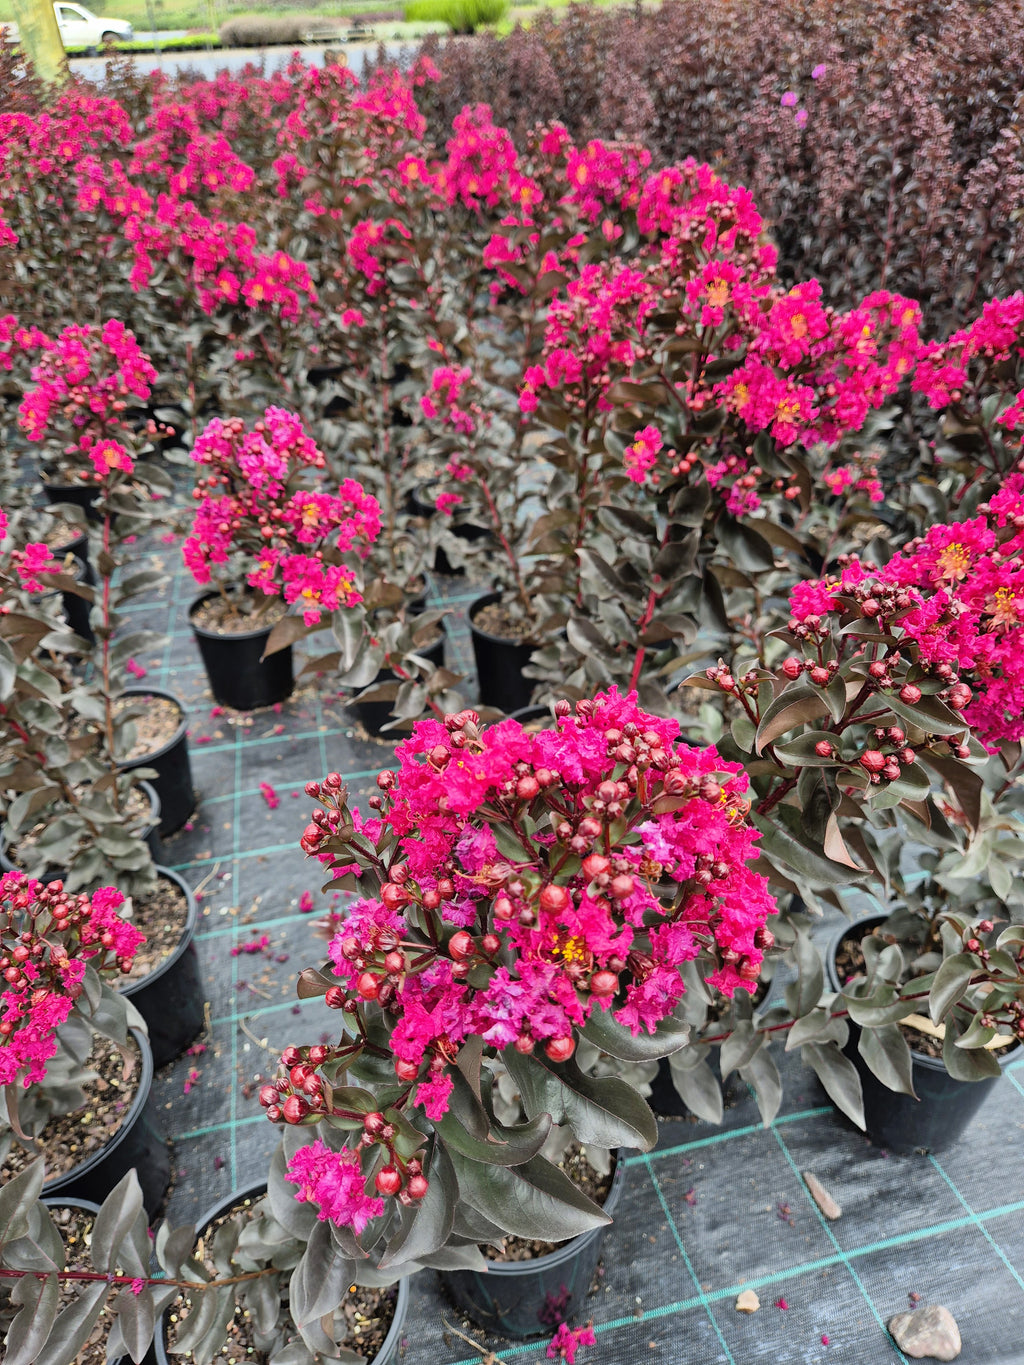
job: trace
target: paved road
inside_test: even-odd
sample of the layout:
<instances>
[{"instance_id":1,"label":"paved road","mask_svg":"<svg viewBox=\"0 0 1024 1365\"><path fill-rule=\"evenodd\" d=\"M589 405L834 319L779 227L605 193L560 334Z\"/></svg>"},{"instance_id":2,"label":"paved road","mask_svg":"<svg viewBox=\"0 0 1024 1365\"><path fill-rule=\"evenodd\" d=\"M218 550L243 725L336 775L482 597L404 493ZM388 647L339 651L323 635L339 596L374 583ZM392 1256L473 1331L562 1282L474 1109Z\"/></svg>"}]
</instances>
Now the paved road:
<instances>
[{"instance_id":1,"label":"paved road","mask_svg":"<svg viewBox=\"0 0 1024 1365\"><path fill-rule=\"evenodd\" d=\"M294 45L254 49L222 49L210 52L197 51L145 54L135 54L135 60L143 70L159 69L170 74L183 70L190 70L208 78L225 69L237 74L248 62L262 67L269 72L284 67L297 47L307 64L323 65L325 46L338 50L337 45ZM72 58L69 63L71 70L93 80L102 80L105 70L105 59L98 58ZM376 52L376 44L339 45L346 54L349 66L357 76L362 71L367 55ZM391 42L383 44L387 55L395 59L408 48L404 43Z\"/></svg>"}]
</instances>

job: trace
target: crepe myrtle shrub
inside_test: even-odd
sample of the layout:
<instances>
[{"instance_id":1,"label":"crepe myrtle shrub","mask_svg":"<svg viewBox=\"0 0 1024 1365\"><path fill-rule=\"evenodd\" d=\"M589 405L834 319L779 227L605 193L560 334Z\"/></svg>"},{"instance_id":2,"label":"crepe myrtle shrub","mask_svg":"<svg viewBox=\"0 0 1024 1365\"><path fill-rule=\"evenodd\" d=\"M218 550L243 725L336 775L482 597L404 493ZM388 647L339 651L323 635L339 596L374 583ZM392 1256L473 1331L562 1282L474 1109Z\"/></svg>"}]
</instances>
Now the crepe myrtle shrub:
<instances>
[{"instance_id":1,"label":"crepe myrtle shrub","mask_svg":"<svg viewBox=\"0 0 1024 1365\"><path fill-rule=\"evenodd\" d=\"M867 962L868 974L831 1004L821 999L821 965L816 951L798 934L794 948L801 980L787 991L787 1007L801 1017L788 1039L846 1039L845 1014L863 1027L859 1047L868 1065L887 1085L911 1092L909 1047L896 1024L926 1001L934 1024L945 1025L943 1061L957 1080L994 1075L998 1065L984 1046L997 1033L1020 1036L1020 901L1017 779L1020 757L1020 652L1023 626L1016 607L1024 520L1024 475L1012 474L974 519L933 529L879 567L848 558L833 577L794 586L787 629L775 633L770 664L738 657L686 680L731 700L731 728L721 752L745 765L755 791L750 819L762 835L761 860L772 882L797 888L811 904L823 899L839 906L838 886L870 887L888 915ZM915 892L908 890L896 865L899 845L921 848L928 876ZM828 1091L850 1113L859 1101L851 1063L840 1057Z\"/></svg>"},{"instance_id":2,"label":"crepe myrtle shrub","mask_svg":"<svg viewBox=\"0 0 1024 1365\"><path fill-rule=\"evenodd\" d=\"M922 350L913 374L912 393L918 405L927 405L929 418L938 413L938 424L927 462L922 462L923 478L899 482L892 490L893 502L905 508L921 532L933 523L956 520L971 515L979 503L998 489L1005 476L1022 468L1021 430L1024 425L1024 294L1019 292L987 302L976 318L941 341L929 342Z\"/></svg>"},{"instance_id":3,"label":"crepe myrtle shrub","mask_svg":"<svg viewBox=\"0 0 1024 1365\"><path fill-rule=\"evenodd\" d=\"M529 733L513 719L482 729L473 711L418 723L396 751L398 768L380 773L368 817L351 808L336 773L306 788L320 803L301 840L304 849L359 892L329 946L330 968L301 974L299 995L322 997L342 1025L337 1042L287 1048L279 1075L259 1095L270 1119L287 1123L284 1154L271 1178L330 1225L336 1254L396 1276L422 1264L483 1266L477 1244L512 1235L560 1241L608 1220L541 1152L556 1126L587 1145L649 1149L656 1137L654 1118L638 1093L620 1077L587 1075L575 1062L580 1039L624 1062L650 1061L687 1046L691 1031L678 1009L691 994L704 1002L753 990L772 934L765 925L776 909L757 864L745 775L715 752L679 744L676 722L650 716L614 690L576 705L560 704L558 730ZM519 1090L527 1121L506 1127L496 1116L490 1063L497 1058Z\"/></svg>"},{"instance_id":4,"label":"crepe myrtle shrub","mask_svg":"<svg viewBox=\"0 0 1024 1365\"><path fill-rule=\"evenodd\" d=\"M665 710L665 680L704 622L727 636L760 597L777 552L814 563L863 517L820 516L815 507L862 480L878 498L877 462L862 453L887 425L882 408L912 371L919 350L919 306L881 290L845 313L825 306L816 280L785 290L775 276L776 254L751 197L690 160L651 174L646 152L628 145L594 142L576 148L562 128L547 129L520 158L502 130L477 129L503 151L481 184L517 207L501 218L484 252L496 301L531 339L523 346L513 322L503 332L525 363L517 384L518 417L502 410L486 347L461 366L445 355L421 403L437 444L447 430L446 511L468 503L480 524L492 522L502 553L492 557L513 612L530 620L549 647L534 657L534 673L553 685L556 675L577 696L609 681L640 689L645 705ZM519 528L506 534L490 487L503 479Z\"/></svg>"},{"instance_id":5,"label":"crepe myrtle shrub","mask_svg":"<svg viewBox=\"0 0 1024 1365\"><path fill-rule=\"evenodd\" d=\"M4 751L0 774L8 851L25 833L33 836L19 845L18 854L30 872L53 876L53 869L64 869L70 891L117 880L130 892L149 886L151 862L147 846L125 829L121 809L134 779L115 773L103 744L104 705L99 680L85 681L72 662L85 643L69 630L58 610L59 592L91 596L43 541L33 541L25 534L36 522L31 513L19 513L10 520L0 510L0 661L0 726Z\"/></svg>"},{"instance_id":6,"label":"crepe myrtle shrub","mask_svg":"<svg viewBox=\"0 0 1024 1365\"><path fill-rule=\"evenodd\" d=\"M59 880L45 884L13 870L0 876L0 917L4 989L0 1009L0 1076L5 1104L0 1150L5 1158L16 1141L25 1143L37 1138L52 1117L73 1112L87 1102L83 1086L93 1075L86 1067L96 1037L109 1038L124 1052L127 1078L132 1060L127 1048L127 1027L144 1027L131 1003L110 987L110 979L130 970L132 959L145 937L119 913L126 898L113 887L102 888L91 895L70 893Z\"/></svg>"},{"instance_id":7,"label":"crepe myrtle shrub","mask_svg":"<svg viewBox=\"0 0 1024 1365\"><path fill-rule=\"evenodd\" d=\"M304 627L319 627L324 613L355 608L363 601L361 564L380 529L379 505L353 478L336 485L325 473L326 460L295 414L273 406L249 430L240 418L212 419L196 442L191 458L201 467L193 492L195 506L191 528L182 548L184 562L200 585L212 584L221 596L229 617L251 617L255 627L276 599L295 609L295 618L285 617L268 643L268 652L282 648L301 636Z\"/></svg>"},{"instance_id":8,"label":"crepe myrtle shrub","mask_svg":"<svg viewBox=\"0 0 1024 1365\"><path fill-rule=\"evenodd\" d=\"M39 337L36 362L19 407L19 425L29 441L40 446L43 465L59 481L90 489L99 521L95 529L69 518L69 525L89 530L97 587L73 583L70 590L89 601L92 642L75 637L61 645L63 664L48 669L50 685L24 714L28 730L47 736L44 744L32 744L17 736L19 770L4 788L19 794L5 812L10 834L24 834L42 824L42 834L22 846L31 871L64 870L73 889L115 880L133 893L153 886L152 860L145 844L124 822L125 802L143 770L130 776L118 773L118 757L130 749L138 708L117 706L117 698L134 680L130 667L134 656L163 642L158 633L134 629L124 609L135 599L166 581L154 567L131 571L132 543L166 513L160 503L173 491L167 471L148 458L161 428L138 411L149 398L156 373L133 334L114 318L101 325L72 325L53 338ZM25 667L48 667L26 659Z\"/></svg>"}]
</instances>

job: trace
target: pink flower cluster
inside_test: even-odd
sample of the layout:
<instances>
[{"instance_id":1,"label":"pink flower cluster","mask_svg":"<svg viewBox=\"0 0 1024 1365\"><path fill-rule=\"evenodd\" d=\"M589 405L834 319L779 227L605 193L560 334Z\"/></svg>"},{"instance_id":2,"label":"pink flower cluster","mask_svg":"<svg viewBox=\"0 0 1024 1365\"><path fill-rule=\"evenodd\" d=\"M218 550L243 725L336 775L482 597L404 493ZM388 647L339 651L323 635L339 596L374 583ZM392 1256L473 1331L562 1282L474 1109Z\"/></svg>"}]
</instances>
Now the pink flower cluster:
<instances>
[{"instance_id":1,"label":"pink flower cluster","mask_svg":"<svg viewBox=\"0 0 1024 1365\"><path fill-rule=\"evenodd\" d=\"M906 590L909 602L891 628L900 639L912 643L918 666L941 683L940 697L963 713L965 723L992 752L1003 743L1024 740L1024 474L1011 474L975 516L962 522L932 526L924 537L910 543L880 570L853 559L836 579L801 582L791 591L790 608L794 622L811 625L840 609L844 592L873 582Z\"/></svg>"},{"instance_id":2,"label":"pink flower cluster","mask_svg":"<svg viewBox=\"0 0 1024 1365\"><path fill-rule=\"evenodd\" d=\"M47 1062L57 1053L57 1030L68 1019L80 994L87 963L100 972L127 972L144 935L117 914L125 899L115 888L102 888L92 896L68 894L59 880L46 885L13 870L0 877L0 932L6 962L0 1014L0 1086L13 1085L19 1080L24 1087L44 1080Z\"/></svg>"},{"instance_id":3,"label":"pink flower cluster","mask_svg":"<svg viewBox=\"0 0 1024 1365\"><path fill-rule=\"evenodd\" d=\"M346 1147L334 1152L319 1138L313 1143L297 1150L288 1165L285 1178L299 1187L296 1200L316 1204L318 1219L353 1228L356 1235L362 1233L370 1220L384 1214L383 1198L367 1195L365 1191L366 1180L361 1171L359 1153Z\"/></svg>"},{"instance_id":4,"label":"pink flower cluster","mask_svg":"<svg viewBox=\"0 0 1024 1365\"><path fill-rule=\"evenodd\" d=\"M306 625L319 623L322 612L356 605L361 599L355 572L341 558L351 550L364 557L380 530L379 505L355 480L345 479L335 493L308 486L306 476L325 467L325 459L294 413L269 407L250 432L239 419L211 421L194 445L193 458L211 472L197 481L195 495L197 502L191 532L183 546L184 561L199 583L210 583L215 567L236 565L249 586L269 596L282 596L287 605L299 604Z\"/></svg>"},{"instance_id":5,"label":"pink flower cluster","mask_svg":"<svg viewBox=\"0 0 1024 1365\"><path fill-rule=\"evenodd\" d=\"M758 836L748 821L747 777L712 748L696 749L679 742L677 722L651 716L613 689L591 701L560 704L558 729L530 733L512 719L481 729L473 712L420 723L396 751L399 769L379 776L378 815L365 820L353 812L354 834L339 836L338 779L319 788L325 811L306 829L301 846L334 867L359 863L361 849L398 842L379 898L357 900L328 948L337 975L354 997L388 1004L391 1048L400 1080L416 1082L415 1101L434 1120L446 1113L452 1082L447 1070L465 1040L478 1035L494 1050L542 1048L557 1061L574 1051L574 1033L596 1011L606 1011L635 1034L654 1033L684 994L679 967L703 951L711 954L708 983L730 996L739 988L754 990L766 938L765 921L776 909L765 878L752 869ZM434 920L433 947L405 942L424 917ZM416 971L408 970L408 950L417 955Z\"/></svg>"},{"instance_id":6,"label":"pink flower cluster","mask_svg":"<svg viewBox=\"0 0 1024 1365\"><path fill-rule=\"evenodd\" d=\"M65 448L65 458L79 452L82 462L91 461L93 478L104 481L115 470L131 473L133 460L116 437L128 429L127 411L132 403L146 403L157 373L132 333L113 318L100 327L69 325L54 340L40 338L41 360L32 369L33 386L27 390L19 408L19 424L29 440L39 441L70 432L72 443Z\"/></svg>"},{"instance_id":7,"label":"pink flower cluster","mask_svg":"<svg viewBox=\"0 0 1024 1365\"><path fill-rule=\"evenodd\" d=\"M42 581L41 575L49 575L61 572L63 565L55 559L49 546L40 542L29 542L22 548L12 548L4 552L0 565L0 576L12 582L19 581L21 587L31 593L43 592L50 586ZM9 523L6 513L0 508L0 547L7 538ZM17 580L12 579L12 572L17 575ZM10 610L5 604L3 610Z\"/></svg>"}]
</instances>

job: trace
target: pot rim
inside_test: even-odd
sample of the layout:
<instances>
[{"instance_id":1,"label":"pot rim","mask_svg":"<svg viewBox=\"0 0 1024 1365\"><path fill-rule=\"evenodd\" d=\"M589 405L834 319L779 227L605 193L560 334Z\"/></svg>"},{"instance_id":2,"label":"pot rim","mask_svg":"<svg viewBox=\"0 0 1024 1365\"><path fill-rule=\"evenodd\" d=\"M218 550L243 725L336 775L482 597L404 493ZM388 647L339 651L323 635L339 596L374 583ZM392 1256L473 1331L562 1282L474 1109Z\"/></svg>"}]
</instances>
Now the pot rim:
<instances>
[{"instance_id":1,"label":"pot rim","mask_svg":"<svg viewBox=\"0 0 1024 1365\"><path fill-rule=\"evenodd\" d=\"M276 623L248 631L224 633L219 633L198 625L192 618L194 612L202 603L220 594L217 588L202 593L191 602L188 609L188 619L195 636L219 642L230 641L249 641L264 635L268 638Z\"/></svg>"},{"instance_id":2,"label":"pot rim","mask_svg":"<svg viewBox=\"0 0 1024 1365\"><path fill-rule=\"evenodd\" d=\"M852 932L862 928L861 938L866 937L870 926L881 924L888 918L888 914L876 912L860 916L839 927L830 938L825 959L825 968L829 987L840 993L844 985L839 980L836 964L836 956L843 940L852 936ZM941 1057L936 1058L914 1048L908 1041L913 1063L929 1070L940 1071L948 1076L948 1071ZM1010 1046L1000 1049L995 1055L1001 1070L1024 1057L1023 1045L1018 1040ZM849 1022L851 1028L861 1029L851 1018ZM980 1084L983 1082L961 1082L965 1084Z\"/></svg>"},{"instance_id":3,"label":"pot rim","mask_svg":"<svg viewBox=\"0 0 1024 1365\"><path fill-rule=\"evenodd\" d=\"M49 1181L44 1182L43 1193L50 1191L49 1198L55 1198L61 1186L82 1178L114 1152L126 1139L142 1115L150 1094L154 1072L152 1053L147 1036L140 1030L133 1028L129 1030L140 1049L139 1083L130 1109L117 1131L90 1156L67 1172Z\"/></svg>"},{"instance_id":4,"label":"pot rim","mask_svg":"<svg viewBox=\"0 0 1024 1365\"><path fill-rule=\"evenodd\" d=\"M188 728L188 719L184 704L177 696L167 690L156 687L147 687L140 685L123 688L119 697L136 696L158 697L172 701L178 708L180 723L172 738L156 749L152 750L140 757L118 764L119 771L130 772L137 768L149 766L155 760L164 757L185 738Z\"/></svg>"},{"instance_id":5,"label":"pot rim","mask_svg":"<svg viewBox=\"0 0 1024 1365\"><path fill-rule=\"evenodd\" d=\"M197 1241L200 1234L215 1220L246 1199L254 1200L263 1197L267 1191L266 1179L243 1186L222 1199L205 1211L195 1223ZM410 1276L404 1276L395 1282L397 1291L392 1322L377 1354L367 1365L373 1365L376 1360L386 1361L404 1327L410 1294L409 1285ZM158 1365L170 1365L165 1343L165 1323L167 1308L159 1316L154 1331L154 1348Z\"/></svg>"},{"instance_id":6,"label":"pot rim","mask_svg":"<svg viewBox=\"0 0 1024 1365\"><path fill-rule=\"evenodd\" d=\"M487 1274L505 1277L512 1277L537 1273L559 1265L572 1258L596 1238L603 1235L613 1223L608 1223L587 1230L567 1240L551 1252L522 1261L487 1261ZM612 1183L603 1206L605 1211L612 1215L620 1202L625 1183L627 1167L624 1149L617 1149ZM459 1275L460 1271L455 1270L445 1274Z\"/></svg>"},{"instance_id":7,"label":"pot rim","mask_svg":"<svg viewBox=\"0 0 1024 1365\"><path fill-rule=\"evenodd\" d=\"M157 877L172 882L185 892L187 904L186 922L174 951L147 974L123 989L120 994L130 999L159 980L176 966L190 946L198 925L198 904L192 890L180 875L170 868L157 864L155 870Z\"/></svg>"},{"instance_id":8,"label":"pot rim","mask_svg":"<svg viewBox=\"0 0 1024 1365\"><path fill-rule=\"evenodd\" d=\"M475 614L487 606L501 601L504 594L499 588L483 594L472 601L467 608L467 620L471 631L486 640L509 647L526 649L532 652L542 647L542 642L526 640L512 639L495 635L476 625L474 618Z\"/></svg>"},{"instance_id":9,"label":"pot rim","mask_svg":"<svg viewBox=\"0 0 1024 1365\"><path fill-rule=\"evenodd\" d=\"M43 1205L49 1208L55 1207L76 1208L95 1214L99 1212L100 1206L93 1201L79 1197L58 1197L44 1196L40 1201Z\"/></svg>"}]
</instances>

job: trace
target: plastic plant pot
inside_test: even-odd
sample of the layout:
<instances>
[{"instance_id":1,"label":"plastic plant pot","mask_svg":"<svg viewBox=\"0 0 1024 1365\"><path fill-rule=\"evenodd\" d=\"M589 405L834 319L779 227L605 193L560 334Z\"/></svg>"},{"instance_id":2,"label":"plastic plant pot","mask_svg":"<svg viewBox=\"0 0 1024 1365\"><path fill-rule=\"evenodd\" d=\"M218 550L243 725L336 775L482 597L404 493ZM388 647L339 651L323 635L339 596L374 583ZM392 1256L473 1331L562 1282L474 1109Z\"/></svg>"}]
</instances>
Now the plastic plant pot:
<instances>
[{"instance_id":1,"label":"plastic plant pot","mask_svg":"<svg viewBox=\"0 0 1024 1365\"><path fill-rule=\"evenodd\" d=\"M99 493L98 485L87 483L72 483L44 482L43 487L46 498L51 505L58 506L64 504L78 507L85 512L88 520L97 524L102 522L103 518L96 508L96 503Z\"/></svg>"},{"instance_id":2,"label":"plastic plant pot","mask_svg":"<svg viewBox=\"0 0 1024 1365\"><path fill-rule=\"evenodd\" d=\"M90 644L95 643L95 636L90 622L91 604L84 598L72 592L62 591L60 595L62 612L67 625L78 637ZM73 556L73 562L70 567L70 575L79 583L92 586L95 580L89 562L69 546L64 546L60 552L55 552L55 557L59 557L70 552ZM56 590L51 590L44 595L48 598L54 598L58 595ZM81 541L85 543L85 537L81 537Z\"/></svg>"},{"instance_id":3,"label":"plastic plant pot","mask_svg":"<svg viewBox=\"0 0 1024 1365\"><path fill-rule=\"evenodd\" d=\"M410 514L429 520L438 514L435 503L438 487L437 483L429 483L416 488L409 496L407 505ZM487 528L470 523L452 523L450 518L445 519L450 523L446 529L458 539L470 542L474 542L491 537L491 533ZM437 548L433 567L435 572L444 576L465 576L466 571L464 567L454 567L443 547Z\"/></svg>"},{"instance_id":4,"label":"plastic plant pot","mask_svg":"<svg viewBox=\"0 0 1024 1365\"><path fill-rule=\"evenodd\" d=\"M348 703L347 707L359 721L370 736L381 736L383 727L393 720L393 702L388 700L372 700L363 702L355 700ZM431 646L414 651L421 657L427 660L437 667L444 667L446 636L443 622L438 622L441 634ZM394 671L385 668L379 671L372 685L376 686L387 682L398 681Z\"/></svg>"},{"instance_id":5,"label":"plastic plant pot","mask_svg":"<svg viewBox=\"0 0 1024 1365\"><path fill-rule=\"evenodd\" d=\"M365 1365L395 1365L399 1358L401 1341L405 1326L409 1300L409 1278L403 1278L397 1283L395 1309L391 1325L379 1352ZM266 1181L244 1188L231 1194L207 1211L196 1223L197 1239L216 1221L245 1200L259 1200L266 1192ZM156 1365L178 1365L182 1357L168 1353L166 1342L166 1310L157 1323L151 1355L146 1358Z\"/></svg>"},{"instance_id":6,"label":"plastic plant pot","mask_svg":"<svg viewBox=\"0 0 1024 1365\"><path fill-rule=\"evenodd\" d=\"M440 1272L442 1283L456 1306L485 1330L520 1340L552 1335L561 1321L571 1321L583 1308L600 1257L606 1226L590 1229L560 1246L554 1251L531 1260L511 1262L489 1261L487 1272L461 1270ZM626 1177L625 1157L620 1152L604 1210L613 1217L621 1199Z\"/></svg>"},{"instance_id":7,"label":"plastic plant pot","mask_svg":"<svg viewBox=\"0 0 1024 1365\"><path fill-rule=\"evenodd\" d=\"M873 1144L896 1154L943 1152L959 1140L985 1101L992 1095L998 1076L972 1082L953 1080L941 1059L911 1049L913 1087L919 1099L888 1089L867 1066L858 1050L861 1029L849 1020L850 1036L844 1052L856 1068L862 1082L866 1132ZM835 960L843 940L864 938L887 918L875 914L840 927L830 943L825 963L830 989L840 992L842 985ZM1020 1044L1002 1049L996 1055L1002 1070L1021 1057Z\"/></svg>"},{"instance_id":8,"label":"plastic plant pot","mask_svg":"<svg viewBox=\"0 0 1024 1365\"><path fill-rule=\"evenodd\" d=\"M191 889L177 873L164 867L157 867L158 878L172 882L183 891L187 899L187 918L181 937L174 951L149 974L124 988L122 994L131 1000L146 1022L154 1066L159 1068L176 1058L189 1046L202 1029L204 1021L204 994L200 974L198 954L194 939L198 923L198 906Z\"/></svg>"},{"instance_id":9,"label":"plastic plant pot","mask_svg":"<svg viewBox=\"0 0 1024 1365\"><path fill-rule=\"evenodd\" d=\"M468 616L477 670L480 703L500 710L510 715L529 706L535 683L523 676L523 670L528 664L537 645L500 638L476 626L474 617L487 606L500 602L502 597L501 592L490 592L478 598L469 605Z\"/></svg>"},{"instance_id":10,"label":"plastic plant pot","mask_svg":"<svg viewBox=\"0 0 1024 1365\"><path fill-rule=\"evenodd\" d=\"M202 594L192 603L189 611L190 621L216 703L241 711L249 711L278 704L290 697L294 684L292 649L290 645L264 659L263 654L272 630L272 626L231 634L221 634L198 625L190 618L201 604L217 595L216 590Z\"/></svg>"},{"instance_id":11,"label":"plastic plant pot","mask_svg":"<svg viewBox=\"0 0 1024 1365\"><path fill-rule=\"evenodd\" d=\"M150 816L146 823L140 830L140 836L147 845L154 863L159 865L163 852L163 848L160 833L161 807L159 798L151 783L140 780L136 785L148 797L150 804ZM9 840L5 829L0 835L0 871L25 871L12 860L9 853ZM66 870L59 868L48 869L42 880L64 879Z\"/></svg>"},{"instance_id":12,"label":"plastic plant pot","mask_svg":"<svg viewBox=\"0 0 1024 1365\"><path fill-rule=\"evenodd\" d=\"M156 697L170 700L179 708L180 722L174 736L159 748L141 757L119 765L122 771L132 771L141 768L154 769L157 775L149 780L160 801L160 836L169 835L182 827L193 813L196 806L188 745L188 728L184 705L174 694L158 688L139 686L125 689L121 695L128 697Z\"/></svg>"},{"instance_id":13,"label":"plastic plant pot","mask_svg":"<svg viewBox=\"0 0 1024 1365\"><path fill-rule=\"evenodd\" d=\"M103 1146L70 1171L44 1183L43 1192L45 1197L59 1202L66 1198L88 1200L100 1204L129 1169L135 1168L142 1188L143 1202L150 1223L158 1216L170 1183L170 1157L166 1142L155 1126L147 1109L154 1071L152 1052L146 1039L139 1031L132 1030L132 1035L140 1049L140 1065L137 1089L128 1114L118 1129Z\"/></svg>"}]
</instances>

